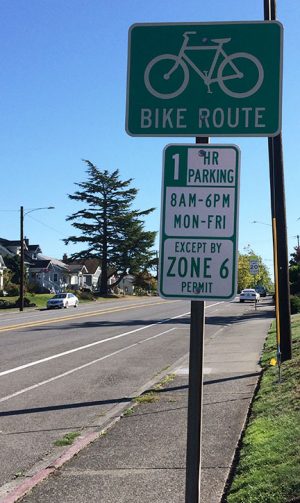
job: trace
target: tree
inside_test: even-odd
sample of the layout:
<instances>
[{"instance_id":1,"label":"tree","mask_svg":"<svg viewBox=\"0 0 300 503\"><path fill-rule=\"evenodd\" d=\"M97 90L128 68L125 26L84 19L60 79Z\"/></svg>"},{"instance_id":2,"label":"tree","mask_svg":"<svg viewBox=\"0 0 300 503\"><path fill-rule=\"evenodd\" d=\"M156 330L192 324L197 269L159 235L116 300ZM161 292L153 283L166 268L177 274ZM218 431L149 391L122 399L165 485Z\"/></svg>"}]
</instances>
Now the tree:
<instances>
[{"instance_id":1,"label":"tree","mask_svg":"<svg viewBox=\"0 0 300 503\"><path fill-rule=\"evenodd\" d=\"M257 285L262 285L268 289L272 288L272 283L269 272L266 266L265 266L261 257L255 254L253 250L249 248L245 254L239 253L238 262L238 292L245 288L253 288ZM257 275L250 274L250 261L253 259L258 260L259 267L259 271Z\"/></svg>"},{"instance_id":2,"label":"tree","mask_svg":"<svg viewBox=\"0 0 300 503\"><path fill-rule=\"evenodd\" d=\"M85 249L79 252L72 254L71 258L77 260L95 257L101 260L100 295L108 294L108 279L114 277L118 277L110 287L111 289L118 284L125 275L129 273L134 274L146 268L152 262L154 253L150 250L154 244L156 232L145 231L143 217L153 212L155 208L151 208L143 211L132 209L132 204L138 192L136 188L129 187L133 179L122 181L119 176L119 169L111 173L107 170L101 171L89 160L85 160L87 167L88 181L74 184L81 188L72 195L68 195L70 199L85 203L86 207L67 217L67 220L72 221L72 226L81 232L80 236L74 235L64 239L65 244L72 243L87 245Z\"/></svg>"},{"instance_id":3,"label":"tree","mask_svg":"<svg viewBox=\"0 0 300 503\"><path fill-rule=\"evenodd\" d=\"M9 271L7 272L6 281L9 283L20 284L21 267L20 262L20 258L18 255L10 256L6 255L5 257L4 255L4 260L5 264Z\"/></svg>"},{"instance_id":4,"label":"tree","mask_svg":"<svg viewBox=\"0 0 300 503\"><path fill-rule=\"evenodd\" d=\"M294 248L294 252L290 254L291 258L289 263L291 267L292 266L295 266L300 265L300 246L295 246Z\"/></svg>"},{"instance_id":5,"label":"tree","mask_svg":"<svg viewBox=\"0 0 300 503\"><path fill-rule=\"evenodd\" d=\"M292 295L299 294L300 292L300 247L296 246L293 253L291 253L291 258L289 263L290 265L289 270L290 292Z\"/></svg>"},{"instance_id":6,"label":"tree","mask_svg":"<svg viewBox=\"0 0 300 503\"><path fill-rule=\"evenodd\" d=\"M143 270L138 273L135 278L134 282L134 286L135 286L143 290L148 292L152 291L157 290L157 280L150 274L148 270Z\"/></svg>"}]
</instances>

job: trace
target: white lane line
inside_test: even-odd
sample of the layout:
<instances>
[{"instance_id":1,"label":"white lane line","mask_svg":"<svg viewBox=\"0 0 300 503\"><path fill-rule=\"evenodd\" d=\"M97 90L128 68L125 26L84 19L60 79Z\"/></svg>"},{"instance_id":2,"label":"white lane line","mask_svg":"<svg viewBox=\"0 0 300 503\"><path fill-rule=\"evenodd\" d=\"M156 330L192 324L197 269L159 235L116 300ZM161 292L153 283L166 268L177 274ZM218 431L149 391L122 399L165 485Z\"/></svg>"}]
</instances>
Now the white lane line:
<instances>
[{"instance_id":1,"label":"white lane line","mask_svg":"<svg viewBox=\"0 0 300 503\"><path fill-rule=\"evenodd\" d=\"M189 313L184 313L171 318L166 319L153 324L148 325L114 336L79 347L60 353L35 361L26 364L4 371L0 373L0 377L40 364L58 358L83 350L90 348L94 346L118 339L137 332L153 327L157 325L165 323L168 321L179 318L185 316L189 314Z\"/></svg>"},{"instance_id":2,"label":"white lane line","mask_svg":"<svg viewBox=\"0 0 300 503\"><path fill-rule=\"evenodd\" d=\"M94 364L102 361L134 347L144 343L161 336L176 329L177 328L173 327L169 329L153 336L148 337L141 341L132 344L124 348L115 351L111 353L100 358L94 360L85 364L72 369L66 372L53 377L33 385L18 391L10 395L4 397L0 399L0 403L7 401L15 397L54 381L67 376L73 373L88 367Z\"/></svg>"},{"instance_id":3,"label":"white lane line","mask_svg":"<svg viewBox=\"0 0 300 503\"><path fill-rule=\"evenodd\" d=\"M153 324L147 325L143 327L114 336L82 346L63 352L35 361L1 372L0 373L0 377L34 366L43 363L47 362L51 360L65 356L82 350L88 349L94 346L107 342L121 338L126 336L152 327L161 324L165 323L168 321L182 317L190 314L190 312L187 312L180 315L163 320ZM206 310L224 302L218 302L205 307Z\"/></svg>"},{"instance_id":4,"label":"white lane line","mask_svg":"<svg viewBox=\"0 0 300 503\"><path fill-rule=\"evenodd\" d=\"M87 349L96 345L111 341L131 334L154 326L160 324L164 323L170 320L176 319L191 314L188 312L177 316L163 320L154 324L149 325L130 331L99 341L82 346L60 353L35 361L1 372L0 373L0 377L34 366L42 363L71 354L75 352ZM205 307L207 309L223 303L224 302L218 302Z\"/></svg>"}]
</instances>

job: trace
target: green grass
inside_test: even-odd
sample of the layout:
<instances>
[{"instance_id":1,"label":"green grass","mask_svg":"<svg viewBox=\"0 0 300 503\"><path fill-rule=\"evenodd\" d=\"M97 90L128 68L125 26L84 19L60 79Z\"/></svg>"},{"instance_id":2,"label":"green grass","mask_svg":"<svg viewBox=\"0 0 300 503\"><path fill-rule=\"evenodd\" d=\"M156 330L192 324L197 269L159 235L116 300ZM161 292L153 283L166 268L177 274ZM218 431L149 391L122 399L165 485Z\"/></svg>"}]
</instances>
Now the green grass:
<instances>
[{"instance_id":1,"label":"green grass","mask_svg":"<svg viewBox=\"0 0 300 503\"><path fill-rule=\"evenodd\" d=\"M46 308L46 304L48 299L52 298L55 294L36 294L26 293L25 296L27 298L31 301L29 302L36 304L36 307L40 309ZM16 302L19 296L9 296L11 297L5 296L7 297L0 297L0 300L4 300L4 301L13 303ZM79 299L79 302L82 303L91 302L91 300L87 299ZM104 300L102 297L100 300ZM24 308L27 309L29 308Z\"/></svg>"},{"instance_id":2,"label":"green grass","mask_svg":"<svg viewBox=\"0 0 300 503\"><path fill-rule=\"evenodd\" d=\"M175 374L169 374L165 376L159 383L154 386L153 385L153 389L157 391L158 390L163 389L164 387L175 379Z\"/></svg>"},{"instance_id":3,"label":"green grass","mask_svg":"<svg viewBox=\"0 0 300 503\"><path fill-rule=\"evenodd\" d=\"M80 436L80 432L71 432L69 433L65 434L63 438L56 441L54 443L55 446L65 446L73 444L74 440L79 436Z\"/></svg>"},{"instance_id":4,"label":"green grass","mask_svg":"<svg viewBox=\"0 0 300 503\"><path fill-rule=\"evenodd\" d=\"M134 402L139 404L148 403L152 403L159 400L158 395L158 394L152 391L149 391L139 396L134 398Z\"/></svg>"},{"instance_id":5,"label":"green grass","mask_svg":"<svg viewBox=\"0 0 300 503\"><path fill-rule=\"evenodd\" d=\"M292 319L292 343L293 359L281 364L281 381L279 382L278 366L270 366L270 359L276 357L276 335L273 325L270 331L265 346L261 363L264 370L259 390L255 397L248 425L243 439L238 466L230 489L227 495L226 503L287 503L300 496L300 315L294 315Z\"/></svg>"},{"instance_id":6,"label":"green grass","mask_svg":"<svg viewBox=\"0 0 300 503\"><path fill-rule=\"evenodd\" d=\"M26 292L25 297L29 299L31 303L35 303L38 308L44 308L46 307L46 303L48 299L53 297L53 294L33 294L27 293ZM16 296L12 296L0 297L0 300L3 300L12 303L16 302L19 297L18 295Z\"/></svg>"}]
</instances>

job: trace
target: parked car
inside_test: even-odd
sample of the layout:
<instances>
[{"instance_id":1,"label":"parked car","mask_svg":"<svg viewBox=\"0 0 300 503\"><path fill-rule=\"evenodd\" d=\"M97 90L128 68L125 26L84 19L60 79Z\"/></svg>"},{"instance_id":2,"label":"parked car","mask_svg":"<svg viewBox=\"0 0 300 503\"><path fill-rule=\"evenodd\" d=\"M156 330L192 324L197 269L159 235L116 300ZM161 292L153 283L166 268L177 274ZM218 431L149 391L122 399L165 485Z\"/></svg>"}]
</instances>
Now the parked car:
<instances>
[{"instance_id":1,"label":"parked car","mask_svg":"<svg viewBox=\"0 0 300 503\"><path fill-rule=\"evenodd\" d=\"M261 297L266 297L267 293L267 291L265 287L261 285L259 285L255 287L255 291L260 294Z\"/></svg>"},{"instance_id":2,"label":"parked car","mask_svg":"<svg viewBox=\"0 0 300 503\"><path fill-rule=\"evenodd\" d=\"M243 289L240 294L240 299L239 297L240 302L249 301L255 302L259 302L260 298L260 294L253 289Z\"/></svg>"},{"instance_id":3,"label":"parked car","mask_svg":"<svg viewBox=\"0 0 300 503\"><path fill-rule=\"evenodd\" d=\"M76 308L77 307L79 303L79 299L72 293L61 293L57 294L52 298L47 301L47 309L60 308L67 308L71 306L75 307Z\"/></svg>"}]
</instances>

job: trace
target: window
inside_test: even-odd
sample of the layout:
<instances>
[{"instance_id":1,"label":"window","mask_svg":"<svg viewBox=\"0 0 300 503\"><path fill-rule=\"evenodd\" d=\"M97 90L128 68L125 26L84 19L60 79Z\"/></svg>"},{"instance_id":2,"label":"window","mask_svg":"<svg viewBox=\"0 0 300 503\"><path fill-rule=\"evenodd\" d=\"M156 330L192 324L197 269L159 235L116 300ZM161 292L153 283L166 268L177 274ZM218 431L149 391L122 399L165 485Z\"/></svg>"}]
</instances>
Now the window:
<instances>
[{"instance_id":1,"label":"window","mask_svg":"<svg viewBox=\"0 0 300 503\"><path fill-rule=\"evenodd\" d=\"M53 277L53 281L56 282L58 281L58 277L57 273L54 273Z\"/></svg>"}]
</instances>

